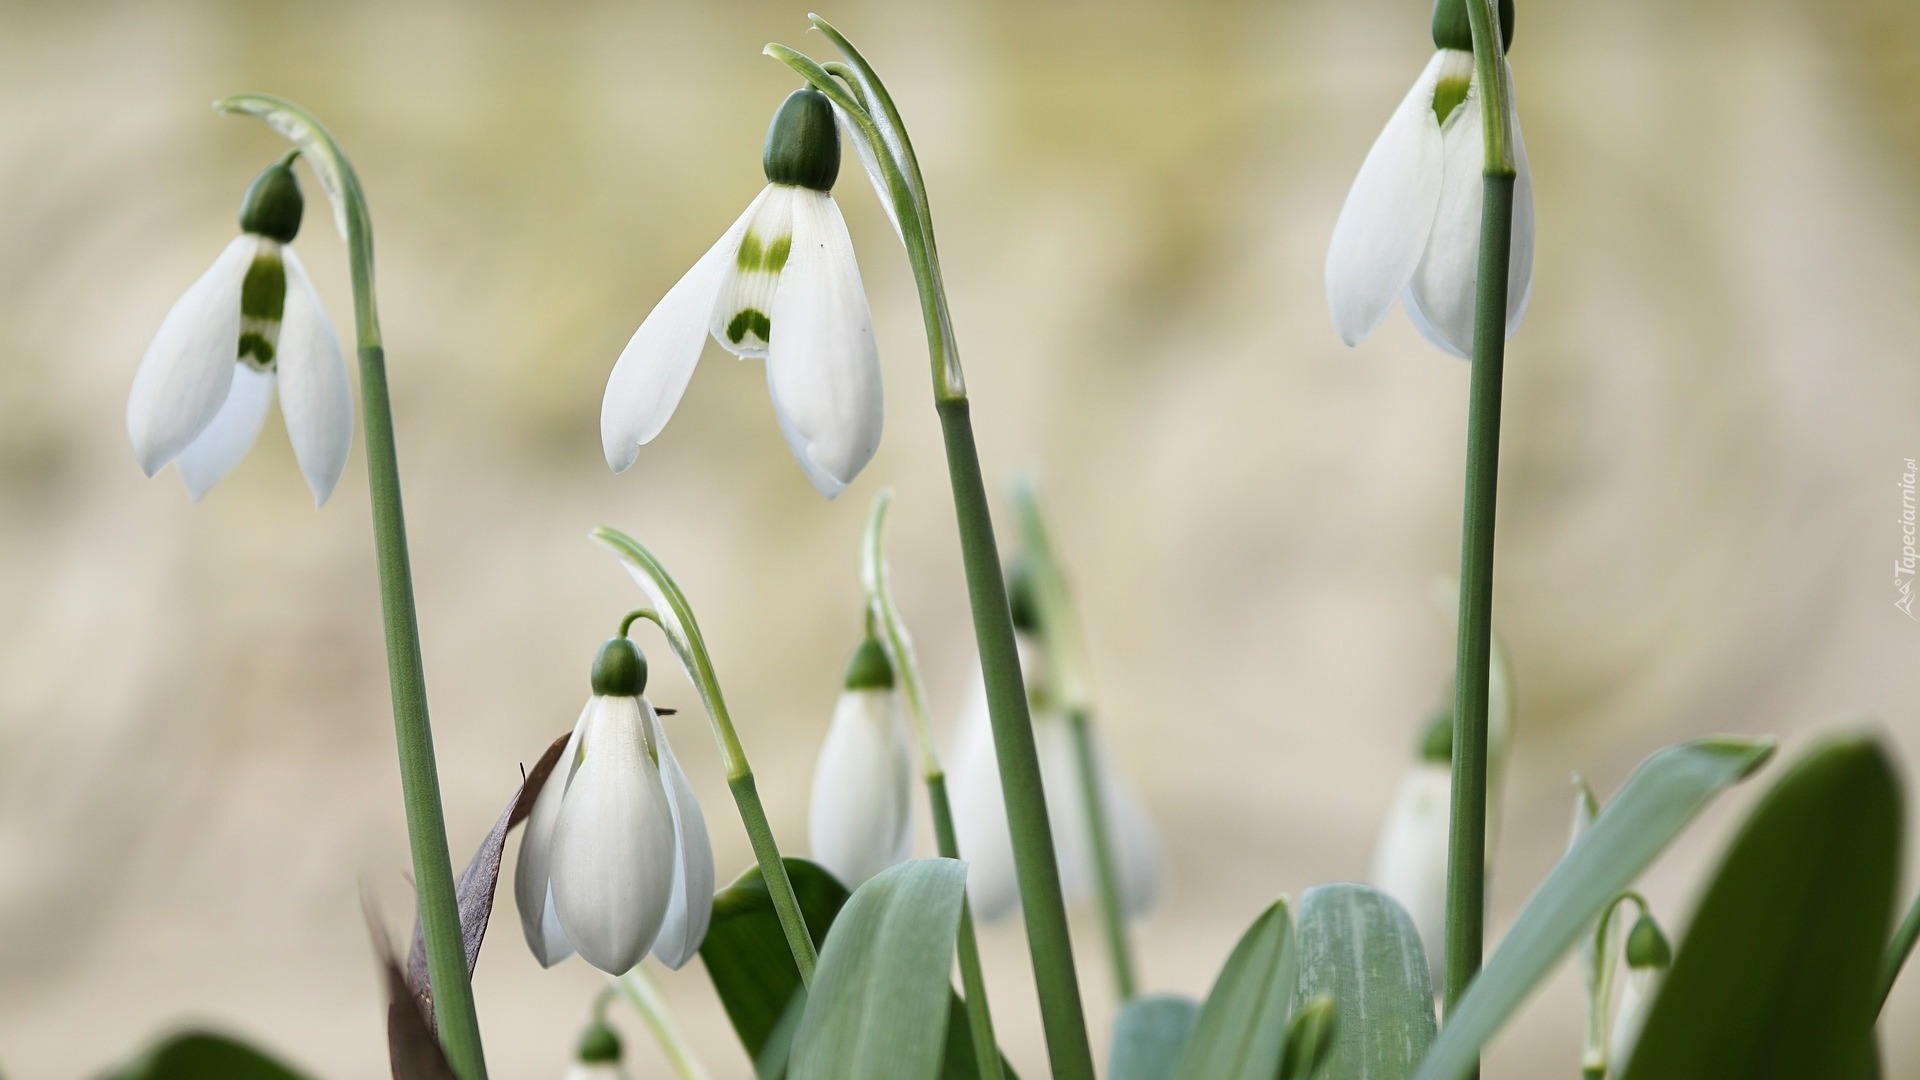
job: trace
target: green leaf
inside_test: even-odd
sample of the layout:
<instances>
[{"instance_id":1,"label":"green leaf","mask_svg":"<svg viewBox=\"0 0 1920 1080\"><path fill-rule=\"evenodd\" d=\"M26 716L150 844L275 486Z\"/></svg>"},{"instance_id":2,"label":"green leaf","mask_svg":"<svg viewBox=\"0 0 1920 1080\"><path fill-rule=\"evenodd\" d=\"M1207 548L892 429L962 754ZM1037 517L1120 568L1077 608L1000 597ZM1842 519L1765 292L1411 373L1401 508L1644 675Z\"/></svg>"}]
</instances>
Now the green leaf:
<instances>
[{"instance_id":1,"label":"green leaf","mask_svg":"<svg viewBox=\"0 0 1920 1080\"><path fill-rule=\"evenodd\" d=\"M715 896L711 924L700 951L704 966L737 1034L750 1057L758 1059L802 982L763 878L755 866ZM811 935L819 946L848 898L848 891L825 869L802 859L786 858L784 862Z\"/></svg>"},{"instance_id":2,"label":"green leaf","mask_svg":"<svg viewBox=\"0 0 1920 1080\"><path fill-rule=\"evenodd\" d=\"M1435 1038L1436 1028L1429 965L1416 928L1407 912L1387 894L1363 885L1341 883L1312 887L1302 898L1297 930L1299 970L1296 998L1305 1002L1323 994L1332 997L1336 1013L1332 1044L1317 1076L1331 1080L1404 1080L1412 1076Z\"/></svg>"},{"instance_id":3,"label":"green leaf","mask_svg":"<svg viewBox=\"0 0 1920 1080\"><path fill-rule=\"evenodd\" d=\"M1279 1073L1284 1055L1288 1020L1295 981L1295 956L1287 904L1283 898L1269 907L1252 925L1233 950L1195 1020L1176 1075L1179 1080L1273 1080Z\"/></svg>"},{"instance_id":4,"label":"green leaf","mask_svg":"<svg viewBox=\"0 0 1920 1080\"><path fill-rule=\"evenodd\" d=\"M106 1075L107 1080L307 1080L306 1076L255 1048L232 1037L207 1031L189 1030L166 1036L131 1063Z\"/></svg>"},{"instance_id":5,"label":"green leaf","mask_svg":"<svg viewBox=\"0 0 1920 1080\"><path fill-rule=\"evenodd\" d=\"M1332 1047L1334 1035L1339 1026L1333 997L1323 994L1304 1001L1295 1008L1289 1023L1284 1057L1278 1080L1308 1080L1318 1074Z\"/></svg>"},{"instance_id":6,"label":"green leaf","mask_svg":"<svg viewBox=\"0 0 1920 1080\"><path fill-rule=\"evenodd\" d=\"M949 979L965 888L966 864L950 859L917 859L888 868L857 889L828 934L795 1039L789 1071L792 1080L933 1080L940 1075L952 997Z\"/></svg>"},{"instance_id":7,"label":"green leaf","mask_svg":"<svg viewBox=\"0 0 1920 1080\"><path fill-rule=\"evenodd\" d=\"M1738 834L1701 902L1653 1004L1624 1075L1625 1080L1692 1080L1737 1076L1747 1080L1852 1080L1876 1075L1873 1035L1881 957L1893 917L1902 843L1902 801L1894 765L1878 738L1862 732L1827 739L1804 755L1762 800Z\"/></svg>"},{"instance_id":8,"label":"green leaf","mask_svg":"<svg viewBox=\"0 0 1920 1080\"><path fill-rule=\"evenodd\" d=\"M1716 794L1755 771L1772 754L1773 741L1730 737L1716 737L1673 745L1649 757L1549 874L1456 1007L1415 1077L1419 1080L1459 1080L1475 1070L1481 1049L1576 941L1586 934L1618 893L1629 886Z\"/></svg>"},{"instance_id":9,"label":"green leaf","mask_svg":"<svg viewBox=\"0 0 1920 1080\"><path fill-rule=\"evenodd\" d=\"M1172 1080L1200 1008L1199 1003L1180 995L1162 994L1138 997L1126 1003L1116 1018L1113 1037L1109 1080Z\"/></svg>"}]
</instances>

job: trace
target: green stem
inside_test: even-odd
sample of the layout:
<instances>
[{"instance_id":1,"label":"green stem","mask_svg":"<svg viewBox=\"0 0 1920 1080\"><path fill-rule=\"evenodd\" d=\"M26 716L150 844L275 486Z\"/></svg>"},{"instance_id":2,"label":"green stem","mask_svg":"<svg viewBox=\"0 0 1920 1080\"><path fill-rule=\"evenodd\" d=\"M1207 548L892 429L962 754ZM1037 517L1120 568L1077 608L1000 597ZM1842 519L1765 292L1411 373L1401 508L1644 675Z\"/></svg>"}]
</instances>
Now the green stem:
<instances>
[{"instance_id":1,"label":"green stem","mask_svg":"<svg viewBox=\"0 0 1920 1080\"><path fill-rule=\"evenodd\" d=\"M487 1075L465 953L432 740L404 520L391 403L374 293L374 268L371 222L362 189L347 157L317 119L293 102L249 93L222 99L216 108L259 116L291 139L326 182L348 245L354 306L376 558L389 665L392 706L404 804L438 1037L451 1067L462 1080L483 1080Z\"/></svg>"},{"instance_id":2,"label":"green stem","mask_svg":"<svg viewBox=\"0 0 1920 1080\"><path fill-rule=\"evenodd\" d=\"M884 528L892 492L883 490L874 501L862 543L861 578L868 600L869 632L878 632L894 665L916 736L939 854L944 858L961 859L945 777L933 739L922 678L911 639L892 597L889 568L884 554ZM969 900L963 897L957 949L972 1042L980 1080L1002 1080L1004 1073L993 1026Z\"/></svg>"},{"instance_id":3,"label":"green stem","mask_svg":"<svg viewBox=\"0 0 1920 1080\"><path fill-rule=\"evenodd\" d=\"M1486 155L1467 437L1452 775L1446 950L1445 1005L1451 1011L1480 969L1484 949L1488 731L1487 720L1500 419L1515 175L1508 129L1510 106L1504 63L1498 52L1499 30L1494 0L1470 0L1468 5L1486 130Z\"/></svg>"},{"instance_id":4,"label":"green stem","mask_svg":"<svg viewBox=\"0 0 1920 1080\"><path fill-rule=\"evenodd\" d=\"M622 632L640 617L656 623L700 694L722 754L727 781L803 984L810 985L817 959L816 949L758 793L752 769L733 723L702 634L689 603L661 562L633 537L607 526L598 526L590 534L623 561L654 602L654 608L636 610L627 616Z\"/></svg>"},{"instance_id":5,"label":"green stem","mask_svg":"<svg viewBox=\"0 0 1920 1080\"><path fill-rule=\"evenodd\" d=\"M1916 939L1920 939L1920 896L1916 896L1895 932L1885 955L1880 982L1880 1002L1883 1007L1916 943Z\"/></svg>"},{"instance_id":6,"label":"green stem","mask_svg":"<svg viewBox=\"0 0 1920 1080\"><path fill-rule=\"evenodd\" d=\"M1117 864L1105 798L1097 766L1088 713L1084 708L1067 711L1066 721L1070 724L1084 805L1093 851L1100 905L1117 997L1123 1003L1131 1000L1137 991L1126 917L1120 893Z\"/></svg>"},{"instance_id":7,"label":"green stem","mask_svg":"<svg viewBox=\"0 0 1920 1080\"><path fill-rule=\"evenodd\" d=\"M621 993L640 1015L681 1080L709 1080L709 1075L677 1021L655 982L642 967L637 966L613 981Z\"/></svg>"},{"instance_id":8,"label":"green stem","mask_svg":"<svg viewBox=\"0 0 1920 1080\"><path fill-rule=\"evenodd\" d=\"M966 399L961 396L938 404L993 738L1012 841L1014 858L1047 1043L1055 1077L1088 1080L1094 1076L1052 833L1005 587Z\"/></svg>"}]
</instances>

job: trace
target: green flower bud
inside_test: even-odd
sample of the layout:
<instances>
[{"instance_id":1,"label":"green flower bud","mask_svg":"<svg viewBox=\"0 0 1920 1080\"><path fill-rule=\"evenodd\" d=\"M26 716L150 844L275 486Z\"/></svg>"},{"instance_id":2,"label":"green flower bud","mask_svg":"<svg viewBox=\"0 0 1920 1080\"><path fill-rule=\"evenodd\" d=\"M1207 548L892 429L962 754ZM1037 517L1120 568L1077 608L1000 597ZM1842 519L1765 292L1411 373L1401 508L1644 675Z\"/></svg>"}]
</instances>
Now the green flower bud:
<instances>
[{"instance_id":1,"label":"green flower bud","mask_svg":"<svg viewBox=\"0 0 1920 1080\"><path fill-rule=\"evenodd\" d=\"M601 648L593 664L591 682L593 693L602 696L637 697L641 695L646 685L648 670L644 656L629 638L616 637L608 640Z\"/></svg>"},{"instance_id":2,"label":"green flower bud","mask_svg":"<svg viewBox=\"0 0 1920 1080\"><path fill-rule=\"evenodd\" d=\"M605 1023L596 1019L583 1032L577 1047L577 1059L583 1063L618 1063L622 1056L622 1046L618 1035Z\"/></svg>"},{"instance_id":3,"label":"green flower bud","mask_svg":"<svg viewBox=\"0 0 1920 1080\"><path fill-rule=\"evenodd\" d=\"M1421 736L1418 753L1421 761L1445 764L1451 761L1453 734L1453 713L1451 707L1441 707L1435 710Z\"/></svg>"},{"instance_id":4,"label":"green flower bud","mask_svg":"<svg viewBox=\"0 0 1920 1080\"><path fill-rule=\"evenodd\" d=\"M869 635L856 650L847 668L843 687L848 691L873 689L890 690L895 686L895 678L892 666L883 648L873 636Z\"/></svg>"},{"instance_id":5,"label":"green flower bud","mask_svg":"<svg viewBox=\"0 0 1920 1080\"><path fill-rule=\"evenodd\" d=\"M1436 0L1432 18L1432 38L1436 47L1471 52L1473 48L1469 17L1466 5L1480 0ZM1502 34L1502 51L1510 50L1514 29L1514 11L1512 0L1500 0L1498 8Z\"/></svg>"},{"instance_id":6,"label":"green flower bud","mask_svg":"<svg viewBox=\"0 0 1920 1080\"><path fill-rule=\"evenodd\" d=\"M1014 560L1008 568L1006 584L1014 629L1025 633L1037 633L1040 629L1039 612L1032 569L1028 560L1024 557Z\"/></svg>"},{"instance_id":7,"label":"green flower bud","mask_svg":"<svg viewBox=\"0 0 1920 1080\"><path fill-rule=\"evenodd\" d=\"M763 155L763 170L771 183L803 187L823 192L831 190L840 166L840 141L831 101L817 90L802 88L789 95L776 112L768 130Z\"/></svg>"},{"instance_id":8,"label":"green flower bud","mask_svg":"<svg viewBox=\"0 0 1920 1080\"><path fill-rule=\"evenodd\" d=\"M238 222L243 231L266 237L284 244L292 241L298 233L304 208L304 201L290 160L282 160L262 171L253 181L245 195Z\"/></svg>"},{"instance_id":9,"label":"green flower bud","mask_svg":"<svg viewBox=\"0 0 1920 1080\"><path fill-rule=\"evenodd\" d=\"M1672 952L1670 944L1658 924L1650 914L1642 913L1629 932L1625 947L1625 957L1630 969L1666 969L1672 963Z\"/></svg>"}]
</instances>

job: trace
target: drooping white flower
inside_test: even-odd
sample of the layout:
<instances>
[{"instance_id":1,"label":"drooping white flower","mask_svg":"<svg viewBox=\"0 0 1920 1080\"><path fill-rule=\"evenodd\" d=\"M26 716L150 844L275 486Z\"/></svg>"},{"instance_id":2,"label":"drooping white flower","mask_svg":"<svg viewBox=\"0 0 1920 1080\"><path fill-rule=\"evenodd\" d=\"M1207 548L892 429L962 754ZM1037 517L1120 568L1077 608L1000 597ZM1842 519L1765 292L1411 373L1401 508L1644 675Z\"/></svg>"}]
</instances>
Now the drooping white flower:
<instances>
[{"instance_id":1,"label":"drooping white flower","mask_svg":"<svg viewBox=\"0 0 1920 1080\"><path fill-rule=\"evenodd\" d=\"M968 891L975 915L991 921L1015 910L1019 897L1010 832L983 683L976 683L961 721L951 791L960 854L969 862ZM1034 708L1033 731L1063 890L1070 902L1086 902L1096 898L1099 878L1073 730L1067 718L1050 708ZM1130 917L1147 912L1157 900L1165 872L1159 835L1143 802L1125 776L1117 769L1096 737L1093 748L1095 780L1102 797L1114 855L1122 909ZM1029 686L1040 685L1040 651L1023 636L1019 640L1021 661Z\"/></svg>"},{"instance_id":2,"label":"drooping white flower","mask_svg":"<svg viewBox=\"0 0 1920 1080\"><path fill-rule=\"evenodd\" d=\"M737 356L764 358L776 417L792 452L816 490L830 499L850 483L878 449L883 417L881 377L867 300L844 219L830 192L839 167L840 147L831 103L817 91L802 88L785 100L770 126L763 163L769 183L736 222L653 309L630 340L611 373L603 401L601 426L606 459L615 472L625 471L665 425L682 397L708 335Z\"/></svg>"},{"instance_id":3,"label":"drooping white flower","mask_svg":"<svg viewBox=\"0 0 1920 1080\"><path fill-rule=\"evenodd\" d=\"M250 187L240 215L241 233L169 311L136 372L127 409L128 432L137 460L149 477L174 462L196 501L243 457L260 431L277 384L283 417L300 467L319 505L326 501L344 470L352 436L353 406L342 349L314 288L290 244L298 230L304 204L289 160L266 169Z\"/></svg>"},{"instance_id":4,"label":"drooping white flower","mask_svg":"<svg viewBox=\"0 0 1920 1080\"><path fill-rule=\"evenodd\" d=\"M818 758L811 797L810 838L812 856L851 890L885 869L909 857L912 841L912 759L891 665L877 640L868 636L850 663L825 743Z\"/></svg>"},{"instance_id":5,"label":"drooping white flower","mask_svg":"<svg viewBox=\"0 0 1920 1080\"><path fill-rule=\"evenodd\" d=\"M624 637L605 644L594 666L594 694L579 719L560 760L529 814L515 877L515 895L528 945L544 966L552 966L576 951L592 965L615 976L627 972L650 952L671 968L679 968L698 951L710 918L715 871L703 816L690 784L671 751L657 713L643 695L646 667L637 649Z\"/></svg>"},{"instance_id":6,"label":"drooping white flower","mask_svg":"<svg viewBox=\"0 0 1920 1080\"><path fill-rule=\"evenodd\" d=\"M1429 725L1417 762L1406 772L1392 799L1376 843L1371 883L1398 901L1409 914L1427 952L1433 987L1443 986L1451 791L1451 716L1445 714Z\"/></svg>"},{"instance_id":7,"label":"drooping white flower","mask_svg":"<svg viewBox=\"0 0 1920 1080\"><path fill-rule=\"evenodd\" d=\"M1386 124L1360 168L1336 224L1327 256L1326 283L1333 321L1346 344L1355 345L1379 326L1397 298L1403 298L1411 320L1431 342L1460 357L1471 354L1482 210L1483 116L1463 7L1443 4L1435 13L1435 40L1439 49ZM1512 126L1516 172L1509 270L1507 334L1518 326L1529 300L1533 263L1534 213L1529 170L1516 114ZM1511 38L1511 5L1502 4L1502 23Z\"/></svg>"}]
</instances>

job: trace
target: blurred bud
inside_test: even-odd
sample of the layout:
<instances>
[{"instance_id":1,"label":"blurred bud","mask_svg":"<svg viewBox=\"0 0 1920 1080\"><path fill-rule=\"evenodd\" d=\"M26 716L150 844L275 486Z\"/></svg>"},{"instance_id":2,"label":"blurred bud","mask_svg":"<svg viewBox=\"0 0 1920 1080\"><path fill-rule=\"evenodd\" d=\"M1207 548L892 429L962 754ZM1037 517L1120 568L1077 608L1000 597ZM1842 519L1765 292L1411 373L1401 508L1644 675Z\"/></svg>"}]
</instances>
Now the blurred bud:
<instances>
[{"instance_id":1,"label":"blurred bud","mask_svg":"<svg viewBox=\"0 0 1920 1080\"><path fill-rule=\"evenodd\" d=\"M1630 970L1648 969L1663 970L1669 967L1672 961L1672 951L1669 941L1651 914L1644 911L1628 933L1625 949L1625 958Z\"/></svg>"},{"instance_id":2,"label":"blurred bud","mask_svg":"<svg viewBox=\"0 0 1920 1080\"><path fill-rule=\"evenodd\" d=\"M584 1031L577 1046L575 1063L568 1073L566 1080L625 1080L626 1074L621 1065L622 1047L617 1034L602 1020L594 1019Z\"/></svg>"},{"instance_id":3,"label":"blurred bud","mask_svg":"<svg viewBox=\"0 0 1920 1080\"><path fill-rule=\"evenodd\" d=\"M879 642L869 634L856 651L847 669L844 685L816 765L809 820L812 856L851 889L910 855L912 840L912 759L891 664Z\"/></svg>"}]
</instances>

